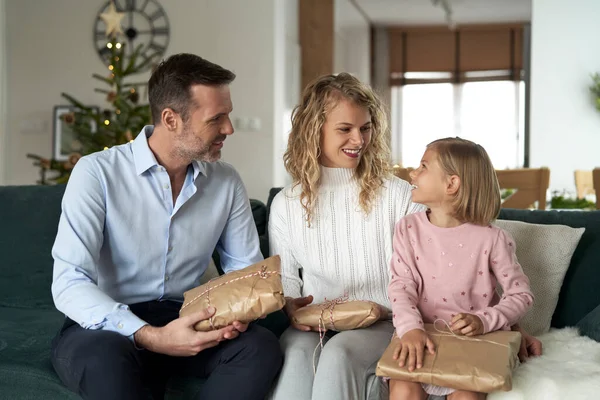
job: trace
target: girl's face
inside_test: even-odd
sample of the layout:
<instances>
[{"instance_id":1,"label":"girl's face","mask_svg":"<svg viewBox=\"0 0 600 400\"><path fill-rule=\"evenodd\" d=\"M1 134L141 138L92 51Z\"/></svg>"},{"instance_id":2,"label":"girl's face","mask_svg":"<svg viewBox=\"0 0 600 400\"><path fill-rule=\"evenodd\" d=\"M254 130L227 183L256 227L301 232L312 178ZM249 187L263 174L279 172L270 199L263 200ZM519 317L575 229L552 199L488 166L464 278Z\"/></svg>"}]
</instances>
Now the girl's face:
<instances>
[{"instance_id":1,"label":"girl's face","mask_svg":"<svg viewBox=\"0 0 600 400\"><path fill-rule=\"evenodd\" d=\"M427 149L422 158L419 168L410 172L411 182L413 186L412 195L412 201L418 203L431 207L438 207L447 199L448 179L448 175L444 172L439 164L437 152L431 149Z\"/></svg>"},{"instance_id":2,"label":"girl's face","mask_svg":"<svg viewBox=\"0 0 600 400\"><path fill-rule=\"evenodd\" d=\"M362 156L371 139L371 116L367 108L357 105L351 101L341 98L327 116L321 132L321 155L319 160L322 166L333 168L356 168L359 164Z\"/></svg>"}]
</instances>

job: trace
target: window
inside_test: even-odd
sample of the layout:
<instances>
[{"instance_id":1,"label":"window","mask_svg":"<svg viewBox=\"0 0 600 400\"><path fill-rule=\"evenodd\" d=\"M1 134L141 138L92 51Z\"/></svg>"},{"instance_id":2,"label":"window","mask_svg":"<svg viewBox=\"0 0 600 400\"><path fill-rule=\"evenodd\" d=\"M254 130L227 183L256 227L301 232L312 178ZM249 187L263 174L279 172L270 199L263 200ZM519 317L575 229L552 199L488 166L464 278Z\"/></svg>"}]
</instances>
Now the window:
<instances>
[{"instance_id":1,"label":"window","mask_svg":"<svg viewBox=\"0 0 600 400\"><path fill-rule=\"evenodd\" d=\"M426 145L437 138L458 136L481 144L489 154L495 168L501 169L522 167L524 162L524 82L507 81L496 81L470 82L461 84L439 83L415 84L392 88L392 139L393 161L406 167L417 167Z\"/></svg>"}]
</instances>

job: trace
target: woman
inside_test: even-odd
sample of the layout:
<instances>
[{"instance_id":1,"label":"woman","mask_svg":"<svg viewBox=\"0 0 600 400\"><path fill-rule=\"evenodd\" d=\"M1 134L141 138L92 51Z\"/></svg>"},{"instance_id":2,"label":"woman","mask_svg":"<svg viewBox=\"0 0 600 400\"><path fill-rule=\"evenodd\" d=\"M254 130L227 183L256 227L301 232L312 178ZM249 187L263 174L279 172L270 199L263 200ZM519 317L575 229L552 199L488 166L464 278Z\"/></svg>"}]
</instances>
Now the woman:
<instances>
[{"instance_id":1,"label":"woman","mask_svg":"<svg viewBox=\"0 0 600 400\"><path fill-rule=\"evenodd\" d=\"M286 168L294 183L283 189L273 200L269 222L271 254L280 254L282 266L282 280L287 301L285 311L290 317L299 308L312 302L319 303L346 294L350 300L368 300L379 304L385 311L386 318L365 329L346 331L326 336L324 349L319 349L319 334L308 327L294 324L282 335L281 342L285 358L284 365L273 393L273 400L340 399L378 399L387 397L387 388L374 374L376 365L388 344L394 328L386 313L390 308L387 292L394 226L406 214L425 210L423 206L411 202L411 185L389 173L389 132L383 104L370 87L346 73L321 77L305 88L300 105L295 109L292 118L292 127L284 160ZM313 374L313 361L317 370Z\"/></svg>"}]
</instances>

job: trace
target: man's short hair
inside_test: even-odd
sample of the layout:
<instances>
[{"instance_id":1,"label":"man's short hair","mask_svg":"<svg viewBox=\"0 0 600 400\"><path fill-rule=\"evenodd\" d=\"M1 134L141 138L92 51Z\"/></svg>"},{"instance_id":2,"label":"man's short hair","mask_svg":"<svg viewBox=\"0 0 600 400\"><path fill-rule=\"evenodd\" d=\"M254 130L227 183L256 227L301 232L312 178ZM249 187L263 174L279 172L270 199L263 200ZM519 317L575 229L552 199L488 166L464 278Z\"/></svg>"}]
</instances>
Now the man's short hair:
<instances>
[{"instance_id":1,"label":"man's short hair","mask_svg":"<svg viewBox=\"0 0 600 400\"><path fill-rule=\"evenodd\" d=\"M181 53L172 56L160 63L153 72L150 78L148 86L149 94L149 103L154 124L160 124L162 111L166 108L170 108L181 116L184 122L188 120L191 104L191 97L190 88L194 85L219 86L230 84L236 76L233 72L193 54Z\"/></svg>"}]
</instances>

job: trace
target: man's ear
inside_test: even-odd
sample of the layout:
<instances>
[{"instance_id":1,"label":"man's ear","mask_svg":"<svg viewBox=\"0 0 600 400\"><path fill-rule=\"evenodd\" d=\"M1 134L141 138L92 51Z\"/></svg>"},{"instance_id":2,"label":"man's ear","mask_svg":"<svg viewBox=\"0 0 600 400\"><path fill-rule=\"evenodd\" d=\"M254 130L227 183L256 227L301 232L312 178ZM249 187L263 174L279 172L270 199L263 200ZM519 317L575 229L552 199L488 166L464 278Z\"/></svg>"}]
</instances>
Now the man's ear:
<instances>
[{"instance_id":1,"label":"man's ear","mask_svg":"<svg viewBox=\"0 0 600 400\"><path fill-rule=\"evenodd\" d=\"M178 115L175 111L170 108L164 108L161 114L161 121L163 126L165 126L168 130L173 131L177 130L178 125L179 123L179 119Z\"/></svg>"},{"instance_id":2,"label":"man's ear","mask_svg":"<svg viewBox=\"0 0 600 400\"><path fill-rule=\"evenodd\" d=\"M452 195L456 195L461 185L461 181L459 176L455 175L452 175L448 177L447 184L447 188L446 190L447 194Z\"/></svg>"}]
</instances>

